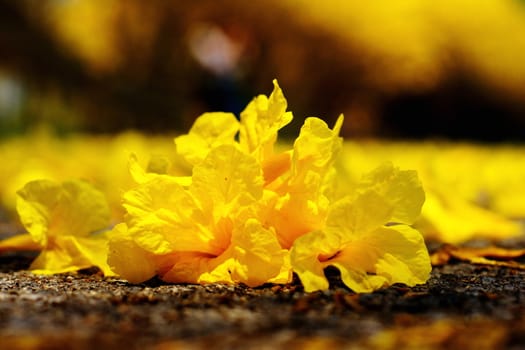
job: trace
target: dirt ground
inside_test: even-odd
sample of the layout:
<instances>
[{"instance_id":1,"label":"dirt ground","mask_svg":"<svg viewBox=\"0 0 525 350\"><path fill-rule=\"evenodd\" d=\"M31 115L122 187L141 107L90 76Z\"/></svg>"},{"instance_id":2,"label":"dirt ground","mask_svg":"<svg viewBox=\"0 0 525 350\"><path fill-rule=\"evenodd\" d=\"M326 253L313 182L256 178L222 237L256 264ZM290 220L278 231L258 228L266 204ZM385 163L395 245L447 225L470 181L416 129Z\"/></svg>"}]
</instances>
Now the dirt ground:
<instances>
[{"instance_id":1,"label":"dirt ground","mask_svg":"<svg viewBox=\"0 0 525 350\"><path fill-rule=\"evenodd\" d=\"M410 288L399 284L368 294L354 294L341 284L336 271L327 270L332 287L325 292L305 293L297 282L285 286L269 285L257 288L221 285L173 285L154 280L136 286L115 278L104 278L95 269L53 276L36 276L24 270L29 266L32 256L26 253L0 254L0 349L279 349L525 349L525 270L494 266L482 266L456 261L434 268L430 279L426 284ZM512 244L523 248L523 242Z\"/></svg>"}]
</instances>

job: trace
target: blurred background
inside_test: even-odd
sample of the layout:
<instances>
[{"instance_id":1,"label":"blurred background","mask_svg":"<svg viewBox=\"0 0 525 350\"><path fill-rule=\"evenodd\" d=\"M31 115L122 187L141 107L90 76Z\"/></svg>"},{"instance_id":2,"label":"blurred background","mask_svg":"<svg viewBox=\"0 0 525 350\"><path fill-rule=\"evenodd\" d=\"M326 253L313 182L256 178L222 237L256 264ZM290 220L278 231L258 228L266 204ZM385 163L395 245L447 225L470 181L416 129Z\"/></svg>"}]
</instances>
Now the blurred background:
<instances>
[{"instance_id":1,"label":"blurred background","mask_svg":"<svg viewBox=\"0 0 525 350\"><path fill-rule=\"evenodd\" d=\"M432 138L492 142L525 141L525 0L481 1L477 0L403 1L378 0L365 3L355 0L312 1L308 0L269 0L259 1L225 0L174 1L158 0L0 0L0 136L11 136L44 125L60 133L76 132L113 133L131 129L154 133L185 132L200 113L219 110L239 113L256 94L272 92L272 78L277 78L294 113L296 127L306 116L315 115L332 123L341 112L346 116L344 135L357 138L371 137L415 139Z\"/></svg>"}]
</instances>

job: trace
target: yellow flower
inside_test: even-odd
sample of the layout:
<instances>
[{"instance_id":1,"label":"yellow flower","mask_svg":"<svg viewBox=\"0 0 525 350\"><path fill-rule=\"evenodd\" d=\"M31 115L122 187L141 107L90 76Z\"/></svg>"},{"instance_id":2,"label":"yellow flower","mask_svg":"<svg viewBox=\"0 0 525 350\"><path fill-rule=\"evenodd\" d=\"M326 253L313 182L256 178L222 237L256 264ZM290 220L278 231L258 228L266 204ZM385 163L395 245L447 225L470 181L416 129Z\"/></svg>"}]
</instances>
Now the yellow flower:
<instances>
[{"instance_id":1,"label":"yellow flower","mask_svg":"<svg viewBox=\"0 0 525 350\"><path fill-rule=\"evenodd\" d=\"M240 123L232 113L205 113L197 119L188 134L175 138L178 155L193 167L191 178L146 172L140 167L133 156L130 162L130 169L133 177L140 186L124 195L124 205L128 213L127 227L118 226L110 244L109 262L117 273L131 281L138 282L158 275L166 281L203 283L214 282L242 282L248 285L257 285L267 282L288 282L291 276L288 252L280 246L273 228L262 222L267 212L264 204L267 200L264 188L267 173L273 179L290 166L290 153L273 155L273 148L279 129L291 121L291 113L286 111L286 101L278 84L274 80L274 90L269 98L263 95L256 97L242 113ZM141 256L138 260L147 258L157 262L147 268L131 269L124 256L123 250L129 251L129 255Z\"/></svg>"},{"instance_id":2,"label":"yellow flower","mask_svg":"<svg viewBox=\"0 0 525 350\"><path fill-rule=\"evenodd\" d=\"M105 233L97 232L106 229L109 224L109 208L104 195L87 183L80 181L67 181L61 184L45 180L38 180L27 183L18 193L17 209L22 223L27 230L28 234L12 238L0 243L0 248L13 249L36 249L42 250L40 254L33 262L30 268L34 273L49 274L67 272L97 266L107 275L113 274L106 263L107 255L107 239Z\"/></svg>"},{"instance_id":3,"label":"yellow flower","mask_svg":"<svg viewBox=\"0 0 525 350\"><path fill-rule=\"evenodd\" d=\"M212 149L202 161L193 168L192 182L188 188L183 187L176 178L163 175L152 175L151 179L124 195L124 203L129 215L127 233L123 234L120 226L120 235L112 238L109 261L115 272L131 281L140 281L158 274L164 280L172 282L206 283L217 282L233 283L240 282L253 286L270 281L288 282L290 272L282 267L286 265L287 253L280 247L272 229L265 228L258 219L259 205L263 192L262 171L255 158L238 150L234 145L225 144ZM157 255L158 263L145 272L142 267L136 271L129 268L129 260L117 258L124 255L140 264L146 256ZM128 242L126 247L120 246L123 241Z\"/></svg>"},{"instance_id":4,"label":"yellow flower","mask_svg":"<svg viewBox=\"0 0 525 350\"><path fill-rule=\"evenodd\" d=\"M129 168L138 186L124 195L124 206L128 214L126 223L116 226L110 243L109 264L116 273L132 282L140 282L157 275L165 281L192 283L242 283L253 287L268 282L285 283L291 280L292 265L303 281L307 290L324 289L329 286L323 275L323 267L332 264L339 267L348 286L358 291L372 290L394 282L419 283L427 280L430 266L427 252L420 234L407 226L419 213L424 197L421 187L414 173L395 170L391 167L381 168L363 180L355 195L336 202L334 161L342 146L342 139L339 135L343 120L342 115L331 130L323 120L312 117L306 119L291 149L279 153L274 150L279 130L291 121L293 115L286 111L287 103L276 81L271 96L258 95L244 110L239 121L230 113L205 113L198 118L188 134L177 137L175 142L179 155L193 168L191 177L172 176L162 172L143 171L133 156ZM290 262L290 247L294 260ZM384 226L392 222L398 225Z\"/></svg>"},{"instance_id":5,"label":"yellow flower","mask_svg":"<svg viewBox=\"0 0 525 350\"><path fill-rule=\"evenodd\" d=\"M284 248L289 249L297 237L323 226L327 211L330 204L331 191L333 190L333 177L334 173L333 164L342 144L342 140L338 135L344 119L341 115L332 131L325 122L317 118L307 118L294 145L290 158L289 168L281 167L281 172L266 187L272 194L273 203L269 203L268 223L276 228L279 241Z\"/></svg>"},{"instance_id":6,"label":"yellow flower","mask_svg":"<svg viewBox=\"0 0 525 350\"><path fill-rule=\"evenodd\" d=\"M205 113L196 120L188 135L179 136L175 140L178 153L191 164L197 164L215 147L220 144L232 144L244 152L255 157L263 171L266 208L265 224L275 228L281 247L288 249L297 237L319 227L324 220L329 202L328 194L333 186L332 178L334 174L333 164L342 144L342 139L338 135L344 119L341 115L332 131L322 119L311 117L306 119L292 150L275 153L274 148L278 135L278 131L293 120L292 112L287 112L287 102L276 80L274 80L274 90L270 96L260 95L250 102L241 115L240 123L231 113ZM236 142L237 130L239 140Z\"/></svg>"},{"instance_id":7,"label":"yellow flower","mask_svg":"<svg viewBox=\"0 0 525 350\"><path fill-rule=\"evenodd\" d=\"M195 165L202 161L212 148L225 144L233 144L244 152L253 155L265 168L265 163L275 163L275 157L280 159L279 155L274 155L273 148L277 138L278 131L292 120L292 113L286 111L287 103L277 80L273 80L274 90L270 96L260 95L253 99L241 113L240 123L233 114L220 112L205 113L198 117L188 134L174 138L178 154L191 165ZM239 140L235 140L238 134Z\"/></svg>"},{"instance_id":8,"label":"yellow flower","mask_svg":"<svg viewBox=\"0 0 525 350\"><path fill-rule=\"evenodd\" d=\"M368 292L395 283L404 283L410 286L424 282L428 279L431 268L428 253L421 234L407 225L415 220L424 201L424 193L415 173L411 171L399 171L391 165L384 165L371 173L359 184L354 195L345 197L336 202L330 207L324 228L309 233L298 238L291 249L291 262L294 270L300 278L307 292L325 289L329 286L323 271L326 266L334 266L340 270L342 281L355 292Z\"/></svg>"}]
</instances>

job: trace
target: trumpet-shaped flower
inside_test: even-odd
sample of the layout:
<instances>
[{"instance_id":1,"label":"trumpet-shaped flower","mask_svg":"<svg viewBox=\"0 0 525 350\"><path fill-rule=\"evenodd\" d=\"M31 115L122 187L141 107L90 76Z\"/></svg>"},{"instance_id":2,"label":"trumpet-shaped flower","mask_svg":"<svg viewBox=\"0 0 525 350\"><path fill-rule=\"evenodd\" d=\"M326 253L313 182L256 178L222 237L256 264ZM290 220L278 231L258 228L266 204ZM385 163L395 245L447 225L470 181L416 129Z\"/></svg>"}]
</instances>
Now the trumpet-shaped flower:
<instances>
[{"instance_id":1,"label":"trumpet-shaped flower","mask_svg":"<svg viewBox=\"0 0 525 350\"><path fill-rule=\"evenodd\" d=\"M227 283L240 282L253 286L270 281L287 282L290 278L290 270L282 267L287 265L287 252L280 247L272 228L265 228L258 218L263 192L262 170L254 157L242 152L233 145L225 144L211 149L205 158L193 168L192 182L188 188L184 187L174 178L158 175L124 195L124 203L129 215L127 233L112 239L109 260L114 271L130 281L140 281L158 275L166 281L200 283L223 282ZM141 267L137 273L128 267L129 261L119 258L123 253L139 263L147 256L156 255L158 260L156 264L146 271ZM127 242L125 247L120 246L122 241Z\"/></svg>"},{"instance_id":2,"label":"trumpet-shaped flower","mask_svg":"<svg viewBox=\"0 0 525 350\"><path fill-rule=\"evenodd\" d=\"M107 228L109 224L110 211L104 195L87 183L80 181L67 181L61 184L45 180L38 180L27 183L18 193L17 209L22 223L29 233L0 242L0 249L36 249L42 251L29 268L35 273L48 274L67 272L97 266L107 275L113 274L106 263L107 255L107 239L105 233L95 233Z\"/></svg>"},{"instance_id":3,"label":"trumpet-shaped flower","mask_svg":"<svg viewBox=\"0 0 525 350\"><path fill-rule=\"evenodd\" d=\"M410 286L427 281L431 269L429 257L421 234L407 225L416 219L424 199L424 194L414 172L397 170L390 165L385 165L374 171L361 182L353 196L344 197L333 204L328 211L325 227L302 236L297 239L291 249L291 262L294 270L300 278L306 291L314 291L328 288L328 282L324 274L324 267L333 266L339 269L343 283L356 292L369 292L390 284L400 282Z\"/></svg>"}]
</instances>

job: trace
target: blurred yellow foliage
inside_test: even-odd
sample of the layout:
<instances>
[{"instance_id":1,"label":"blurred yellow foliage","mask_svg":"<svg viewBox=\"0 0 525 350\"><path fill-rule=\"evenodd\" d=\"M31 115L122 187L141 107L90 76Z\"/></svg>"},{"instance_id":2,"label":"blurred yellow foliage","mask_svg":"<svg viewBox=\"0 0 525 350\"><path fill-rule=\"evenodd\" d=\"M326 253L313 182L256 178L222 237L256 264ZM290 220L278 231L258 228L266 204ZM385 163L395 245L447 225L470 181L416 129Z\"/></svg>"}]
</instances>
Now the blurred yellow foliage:
<instances>
[{"instance_id":1,"label":"blurred yellow foliage","mask_svg":"<svg viewBox=\"0 0 525 350\"><path fill-rule=\"evenodd\" d=\"M420 0L394 1L383 0L364 3L360 1L336 0L328 3L304 0L286 0L296 16L302 16L304 21L330 32L357 49L354 55L361 55L367 69L366 73L376 86L391 90L432 87L457 67L466 69L490 85L517 96L523 96L522 87L525 81L525 31L525 7L516 0L489 1L461 0L450 0L430 2Z\"/></svg>"},{"instance_id":2,"label":"blurred yellow foliage","mask_svg":"<svg viewBox=\"0 0 525 350\"><path fill-rule=\"evenodd\" d=\"M95 0L93 1L56 1L49 3L46 14L56 35L68 48L88 62L94 73L110 73L131 58L123 56L129 51L122 50L123 45L131 45L135 51L141 53L136 57L146 57L154 42L153 37L158 29L158 17L159 11L158 7L141 6L135 2L122 2L114 0Z\"/></svg>"},{"instance_id":3,"label":"blurred yellow foliage","mask_svg":"<svg viewBox=\"0 0 525 350\"><path fill-rule=\"evenodd\" d=\"M352 142L346 143L340 165L341 169L340 178L343 187L354 185L363 172L371 169L385 161L391 161L403 168L416 169L423 183L427 199L422 209L422 216L417 224L426 237L432 237L441 241L456 243L479 237L494 239L516 236L523 233L523 228L516 219L525 219L525 187L522 180L525 176L525 150L523 146L486 146L463 143L432 142L414 143L369 141L360 143Z\"/></svg>"},{"instance_id":4,"label":"blurred yellow foliage","mask_svg":"<svg viewBox=\"0 0 525 350\"><path fill-rule=\"evenodd\" d=\"M95 71L100 70L107 70L120 64L120 60L118 48L116 44L115 30L116 22L116 8L119 2L112 0L96 0L94 1L68 1L52 2L48 8L48 15L52 27L58 36L64 43L64 45L91 63L92 67Z\"/></svg>"},{"instance_id":5,"label":"blurred yellow foliage","mask_svg":"<svg viewBox=\"0 0 525 350\"><path fill-rule=\"evenodd\" d=\"M269 11L285 11L293 13L294 19L303 24L306 31L323 31L338 39L342 45L347 47L350 60L360 62L365 69L365 77L374 87L388 91L423 89L431 88L454 73L457 69L465 70L477 77L488 86L517 97L523 97L522 87L525 81L525 66L521 63L525 61L525 6L516 0L487 1L481 2L473 0L448 0L433 2L418 0L396 1L381 0L365 3L354 0L336 0L328 2L301 0L286 0L282 2L266 0ZM175 9L182 17L172 18L174 22L195 21L209 21L208 2L197 3L191 6L177 3L147 6L135 1L125 2L96 0L92 1L52 1L48 3L46 14L59 39L77 54L88 62L94 71L110 72L118 67L132 62L144 64L162 24L162 13L166 8ZM243 10L255 6L241 1L228 1L227 6L231 8L231 17L224 21L235 23L237 16L242 16ZM130 45L137 54L134 58L122 56L131 51L121 49ZM181 31L174 41L184 41L185 33ZM294 61L300 65L305 60L296 56ZM279 50L278 44L271 50ZM268 31L275 30L267 26Z\"/></svg>"}]
</instances>

